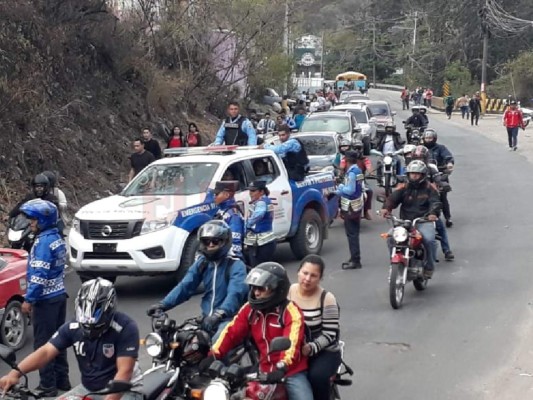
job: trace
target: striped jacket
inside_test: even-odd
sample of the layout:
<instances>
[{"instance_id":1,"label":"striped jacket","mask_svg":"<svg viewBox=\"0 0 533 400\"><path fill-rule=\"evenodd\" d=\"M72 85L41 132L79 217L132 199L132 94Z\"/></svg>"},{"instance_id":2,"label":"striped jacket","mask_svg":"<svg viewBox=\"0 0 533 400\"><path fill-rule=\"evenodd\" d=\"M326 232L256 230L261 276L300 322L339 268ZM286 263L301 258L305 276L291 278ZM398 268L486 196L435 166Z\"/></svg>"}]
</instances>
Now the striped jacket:
<instances>
[{"instance_id":1,"label":"striped jacket","mask_svg":"<svg viewBox=\"0 0 533 400\"><path fill-rule=\"evenodd\" d=\"M25 301L29 303L50 299L56 297L65 293L64 280L64 270L66 258L66 246L64 241L61 237L57 228L53 228L40 233L37 237L31 250L28 262L27 275L28 288L25 297Z\"/></svg>"},{"instance_id":2,"label":"striped jacket","mask_svg":"<svg viewBox=\"0 0 533 400\"><path fill-rule=\"evenodd\" d=\"M273 311L266 313L254 311L248 302L243 306L233 320L225 328L212 348L214 355L219 359L223 357L233 348L241 343L249 335L257 347L261 359L260 368L261 372L267 373L276 370L276 362L283 361L287 366L286 376L291 376L297 373L307 370L308 358L301 354L301 348L304 342L304 319L301 311L291 300L285 307L278 307ZM270 342L275 338L282 336L291 339L291 346L288 350L278 353L273 353L267 356Z\"/></svg>"}]
</instances>

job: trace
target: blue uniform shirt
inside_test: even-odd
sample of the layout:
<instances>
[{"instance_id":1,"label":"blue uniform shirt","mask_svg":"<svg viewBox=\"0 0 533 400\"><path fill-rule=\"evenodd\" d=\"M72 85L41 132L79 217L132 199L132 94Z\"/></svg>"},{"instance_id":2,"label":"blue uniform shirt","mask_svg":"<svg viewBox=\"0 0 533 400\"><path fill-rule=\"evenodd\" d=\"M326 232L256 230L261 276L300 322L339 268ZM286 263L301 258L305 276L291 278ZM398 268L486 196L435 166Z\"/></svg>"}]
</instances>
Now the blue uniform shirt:
<instances>
[{"instance_id":1,"label":"blue uniform shirt","mask_svg":"<svg viewBox=\"0 0 533 400\"><path fill-rule=\"evenodd\" d=\"M232 243L231 254L242 259L242 253L244 229L244 220L242 214L236 210L236 203L234 197L223 202L218 205L218 212L215 214L228 224L232 232Z\"/></svg>"},{"instance_id":2,"label":"blue uniform shirt","mask_svg":"<svg viewBox=\"0 0 533 400\"><path fill-rule=\"evenodd\" d=\"M250 120L246 118L242 123L241 129L248 137L248 141L247 146L253 146L257 145L257 135L255 130ZM215 145L220 145L224 143L225 129L225 122L223 122L217 132L215 140Z\"/></svg>"},{"instance_id":3,"label":"blue uniform shirt","mask_svg":"<svg viewBox=\"0 0 533 400\"><path fill-rule=\"evenodd\" d=\"M293 138L289 138L286 142L276 145L264 145L264 149L269 149L282 158L286 156L287 153L292 152L296 153L300 151L301 147L300 142Z\"/></svg>"},{"instance_id":4,"label":"blue uniform shirt","mask_svg":"<svg viewBox=\"0 0 533 400\"><path fill-rule=\"evenodd\" d=\"M64 279L64 270L66 258L66 246L64 241L61 237L57 228L53 228L44 231L38 234L29 255L27 273L28 288L25 297L25 301L29 303L33 303L37 301L46 300L65 294Z\"/></svg>"},{"instance_id":5,"label":"blue uniform shirt","mask_svg":"<svg viewBox=\"0 0 533 400\"><path fill-rule=\"evenodd\" d=\"M272 224L273 218L272 211L269 211L269 205L271 204L271 200L265 195L251 205L253 211L246 221L246 228L250 231L257 233L261 233L268 232L272 231Z\"/></svg>"},{"instance_id":6,"label":"blue uniform shirt","mask_svg":"<svg viewBox=\"0 0 533 400\"><path fill-rule=\"evenodd\" d=\"M338 195L352 200L357 198L361 196L362 190L362 172L356 165L352 165L348 170L346 174L346 184L342 184L338 186L336 193Z\"/></svg>"},{"instance_id":7,"label":"blue uniform shirt","mask_svg":"<svg viewBox=\"0 0 533 400\"><path fill-rule=\"evenodd\" d=\"M109 329L97 340L90 340L84 336L83 331L79 323L74 319L62 325L52 337L49 342L60 351L72 346L77 359L81 375L81 380L84 387L91 391L97 391L103 389L109 381L113 379L117 372L116 361L118 357L129 357L138 358L139 342L139 330L134 320L122 313L117 311Z\"/></svg>"}]
</instances>

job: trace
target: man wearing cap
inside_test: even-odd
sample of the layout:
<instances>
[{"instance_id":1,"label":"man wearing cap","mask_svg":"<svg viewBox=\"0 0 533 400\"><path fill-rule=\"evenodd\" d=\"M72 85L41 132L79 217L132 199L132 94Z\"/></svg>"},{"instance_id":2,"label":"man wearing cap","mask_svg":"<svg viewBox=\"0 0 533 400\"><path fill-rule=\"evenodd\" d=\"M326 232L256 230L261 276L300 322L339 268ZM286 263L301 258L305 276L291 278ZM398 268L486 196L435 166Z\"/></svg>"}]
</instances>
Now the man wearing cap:
<instances>
[{"instance_id":1,"label":"man wearing cap","mask_svg":"<svg viewBox=\"0 0 533 400\"><path fill-rule=\"evenodd\" d=\"M506 110L503 116L503 125L507 128L509 149L511 151L517 151L517 145L518 129L521 128L525 130L522 111L517 108L517 103L514 99L510 103L510 107Z\"/></svg>"},{"instance_id":2,"label":"man wearing cap","mask_svg":"<svg viewBox=\"0 0 533 400\"><path fill-rule=\"evenodd\" d=\"M218 181L215 185L215 196L214 201L218 208L214 219L219 219L227 223L232 232L232 244L231 253L236 257L243 259L242 247L244 232L244 220L242 212L238 205L236 203L234 196L239 187L239 181Z\"/></svg>"},{"instance_id":3,"label":"man wearing cap","mask_svg":"<svg viewBox=\"0 0 533 400\"><path fill-rule=\"evenodd\" d=\"M345 182L339 185L335 193L341 197L340 201L341 215L344 221L345 230L348 241L350 252L350 259L343 264L343 268L352 269L357 269L362 268L361 260L359 234L360 228L361 213L364 207L364 194L362 186L364 179L362 172L357 165L358 157L358 153L354 151L348 151L345 156L347 173L345 175Z\"/></svg>"},{"instance_id":4,"label":"man wearing cap","mask_svg":"<svg viewBox=\"0 0 533 400\"><path fill-rule=\"evenodd\" d=\"M305 179L305 174L307 166L309 162L304 146L298 139L290 137L290 128L286 125L281 125L278 135L281 143L277 145L272 145L264 144L260 146L260 148L269 149L278 155L283 161L288 173L289 179L296 181L301 181Z\"/></svg>"},{"instance_id":5,"label":"man wearing cap","mask_svg":"<svg viewBox=\"0 0 533 400\"><path fill-rule=\"evenodd\" d=\"M257 145L257 134L250 120L240 114L240 105L236 102L232 102L228 104L227 112L228 116L222 124L217 132L214 144L218 145L227 144L225 145L253 146Z\"/></svg>"},{"instance_id":6,"label":"man wearing cap","mask_svg":"<svg viewBox=\"0 0 533 400\"><path fill-rule=\"evenodd\" d=\"M247 247L248 253L250 260L250 265L252 268L263 262L271 261L276 248L276 238L272 228L274 213L274 208L270 198L268 197L270 193L265 181L259 180L253 182L248 188L251 201L249 207L249 215L246 221L246 234L244 243Z\"/></svg>"}]
</instances>

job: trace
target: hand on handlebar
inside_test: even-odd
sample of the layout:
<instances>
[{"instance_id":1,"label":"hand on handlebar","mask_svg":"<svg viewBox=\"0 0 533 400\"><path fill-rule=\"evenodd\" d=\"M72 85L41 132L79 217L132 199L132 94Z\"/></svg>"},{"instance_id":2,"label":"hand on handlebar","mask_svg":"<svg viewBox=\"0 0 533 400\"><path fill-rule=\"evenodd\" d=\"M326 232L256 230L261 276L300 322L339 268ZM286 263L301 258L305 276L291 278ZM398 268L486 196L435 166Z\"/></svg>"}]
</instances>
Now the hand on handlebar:
<instances>
[{"instance_id":1,"label":"hand on handlebar","mask_svg":"<svg viewBox=\"0 0 533 400\"><path fill-rule=\"evenodd\" d=\"M19 378L14 376L10 373L0 378L0 388L2 397L4 397L9 390L19 382Z\"/></svg>"}]
</instances>

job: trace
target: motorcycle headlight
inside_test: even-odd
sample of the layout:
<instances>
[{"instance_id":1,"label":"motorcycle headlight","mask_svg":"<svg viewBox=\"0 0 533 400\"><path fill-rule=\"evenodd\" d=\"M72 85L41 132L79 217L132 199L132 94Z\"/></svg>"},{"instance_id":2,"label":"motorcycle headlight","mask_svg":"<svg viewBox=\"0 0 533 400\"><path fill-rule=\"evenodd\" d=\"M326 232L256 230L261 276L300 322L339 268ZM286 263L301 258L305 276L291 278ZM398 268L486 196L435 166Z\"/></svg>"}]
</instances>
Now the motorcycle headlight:
<instances>
[{"instance_id":1,"label":"motorcycle headlight","mask_svg":"<svg viewBox=\"0 0 533 400\"><path fill-rule=\"evenodd\" d=\"M229 391L227 388L222 382L218 381L212 381L207 387L204 392L203 396L203 400L230 400Z\"/></svg>"},{"instance_id":2,"label":"motorcycle headlight","mask_svg":"<svg viewBox=\"0 0 533 400\"><path fill-rule=\"evenodd\" d=\"M151 332L153 333L148 334L145 339L145 345L147 353L152 357L157 357L161 355L163 350L163 340L159 334L155 333Z\"/></svg>"},{"instance_id":3,"label":"motorcycle headlight","mask_svg":"<svg viewBox=\"0 0 533 400\"><path fill-rule=\"evenodd\" d=\"M408 237L408 233L406 229L402 227L395 227L393 231L393 238L397 243L401 243L406 241Z\"/></svg>"},{"instance_id":4,"label":"motorcycle headlight","mask_svg":"<svg viewBox=\"0 0 533 400\"><path fill-rule=\"evenodd\" d=\"M389 165L392 164L392 157L388 156L385 156L383 160L383 162L385 165Z\"/></svg>"},{"instance_id":5,"label":"motorcycle headlight","mask_svg":"<svg viewBox=\"0 0 533 400\"><path fill-rule=\"evenodd\" d=\"M72 222L72 229L78 233L81 233L81 228L80 219L75 217L74 218Z\"/></svg>"}]
</instances>

